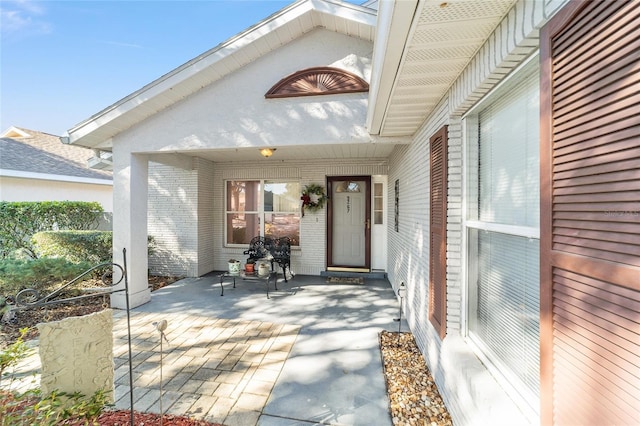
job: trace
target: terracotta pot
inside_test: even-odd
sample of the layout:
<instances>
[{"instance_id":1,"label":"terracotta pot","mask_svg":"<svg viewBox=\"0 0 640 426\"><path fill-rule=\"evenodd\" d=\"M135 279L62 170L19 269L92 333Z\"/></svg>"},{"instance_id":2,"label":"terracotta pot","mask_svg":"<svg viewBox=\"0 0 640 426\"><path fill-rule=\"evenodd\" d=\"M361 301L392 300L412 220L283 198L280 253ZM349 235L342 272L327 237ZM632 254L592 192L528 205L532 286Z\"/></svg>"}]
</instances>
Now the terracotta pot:
<instances>
[{"instance_id":1,"label":"terracotta pot","mask_svg":"<svg viewBox=\"0 0 640 426\"><path fill-rule=\"evenodd\" d=\"M249 263L245 264L245 272L248 273L253 273L254 271L254 264L252 263Z\"/></svg>"}]
</instances>

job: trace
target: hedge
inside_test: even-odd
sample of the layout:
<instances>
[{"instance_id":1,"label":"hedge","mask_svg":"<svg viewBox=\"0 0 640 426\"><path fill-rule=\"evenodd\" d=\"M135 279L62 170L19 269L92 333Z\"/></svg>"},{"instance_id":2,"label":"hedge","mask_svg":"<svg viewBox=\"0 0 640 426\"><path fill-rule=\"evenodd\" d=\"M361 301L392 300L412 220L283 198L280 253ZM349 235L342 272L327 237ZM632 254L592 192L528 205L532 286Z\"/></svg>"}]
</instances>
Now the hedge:
<instances>
[{"instance_id":1,"label":"hedge","mask_svg":"<svg viewBox=\"0 0 640 426\"><path fill-rule=\"evenodd\" d=\"M61 257L75 263L86 261L95 264L111 261L112 257L112 232L108 231L46 231L37 233L32 236L31 241L38 257Z\"/></svg>"},{"instance_id":2,"label":"hedge","mask_svg":"<svg viewBox=\"0 0 640 426\"><path fill-rule=\"evenodd\" d=\"M72 263L60 258L41 258L39 259L7 259L0 262L0 295L7 296L12 296L17 294L21 290L27 288L32 288L38 290L41 294L45 294L59 287L61 283L70 281L71 279L75 278L93 266L89 262L76 263Z\"/></svg>"},{"instance_id":3,"label":"hedge","mask_svg":"<svg viewBox=\"0 0 640 426\"><path fill-rule=\"evenodd\" d=\"M46 231L37 233L31 239L35 251L38 257L59 257L64 258L71 262L88 262L94 264L112 261L113 232L109 231ZM148 255L152 255L156 246L155 240L152 236L148 236Z\"/></svg>"},{"instance_id":4,"label":"hedge","mask_svg":"<svg viewBox=\"0 0 640 426\"><path fill-rule=\"evenodd\" d=\"M103 212L102 206L96 202L62 201L34 202L11 202L1 201L0 206L0 258L7 258L20 251L25 253L32 258L38 258L30 239L36 233L42 231L70 229L79 230L96 229L99 214Z\"/></svg>"}]
</instances>

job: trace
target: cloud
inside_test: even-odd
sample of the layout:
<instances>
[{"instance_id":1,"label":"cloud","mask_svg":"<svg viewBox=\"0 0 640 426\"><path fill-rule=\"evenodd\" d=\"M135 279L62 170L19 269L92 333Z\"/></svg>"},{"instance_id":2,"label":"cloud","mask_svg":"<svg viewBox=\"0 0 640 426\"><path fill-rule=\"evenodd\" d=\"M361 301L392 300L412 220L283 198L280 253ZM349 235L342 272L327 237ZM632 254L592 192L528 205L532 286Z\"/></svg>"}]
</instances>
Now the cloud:
<instances>
[{"instance_id":1,"label":"cloud","mask_svg":"<svg viewBox=\"0 0 640 426\"><path fill-rule=\"evenodd\" d=\"M28 0L20 0L16 1L3 1L0 5L0 25L2 36L17 36L22 37L32 35L39 35L51 33L53 28L51 23L46 20L46 10L42 5L37 2Z\"/></svg>"},{"instance_id":2,"label":"cloud","mask_svg":"<svg viewBox=\"0 0 640 426\"><path fill-rule=\"evenodd\" d=\"M112 41L102 41L101 43L115 46L133 48L141 49L143 46L139 44L122 42Z\"/></svg>"}]
</instances>

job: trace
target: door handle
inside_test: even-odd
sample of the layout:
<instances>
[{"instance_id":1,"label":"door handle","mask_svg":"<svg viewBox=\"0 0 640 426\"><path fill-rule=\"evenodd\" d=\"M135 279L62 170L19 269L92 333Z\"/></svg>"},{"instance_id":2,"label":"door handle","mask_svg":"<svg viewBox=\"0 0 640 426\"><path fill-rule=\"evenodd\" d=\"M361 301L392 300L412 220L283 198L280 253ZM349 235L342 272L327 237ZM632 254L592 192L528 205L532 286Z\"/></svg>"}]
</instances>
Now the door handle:
<instances>
[{"instance_id":1,"label":"door handle","mask_svg":"<svg viewBox=\"0 0 640 426\"><path fill-rule=\"evenodd\" d=\"M368 231L371 227L371 221L369 217L368 220L367 218L365 222L366 226L366 228Z\"/></svg>"}]
</instances>

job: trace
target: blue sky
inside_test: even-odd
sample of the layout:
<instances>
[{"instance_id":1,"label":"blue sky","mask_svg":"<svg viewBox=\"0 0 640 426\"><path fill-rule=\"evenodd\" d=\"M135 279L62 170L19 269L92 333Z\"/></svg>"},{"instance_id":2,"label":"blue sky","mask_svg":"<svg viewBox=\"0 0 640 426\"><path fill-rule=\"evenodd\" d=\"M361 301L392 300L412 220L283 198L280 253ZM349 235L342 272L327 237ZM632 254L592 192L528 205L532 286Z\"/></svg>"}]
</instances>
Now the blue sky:
<instances>
[{"instance_id":1,"label":"blue sky","mask_svg":"<svg viewBox=\"0 0 640 426\"><path fill-rule=\"evenodd\" d=\"M63 136L70 128L166 73L278 11L294 1L268 0L151 1L18 1L0 0L1 21L0 60L0 132L13 125Z\"/></svg>"}]
</instances>

